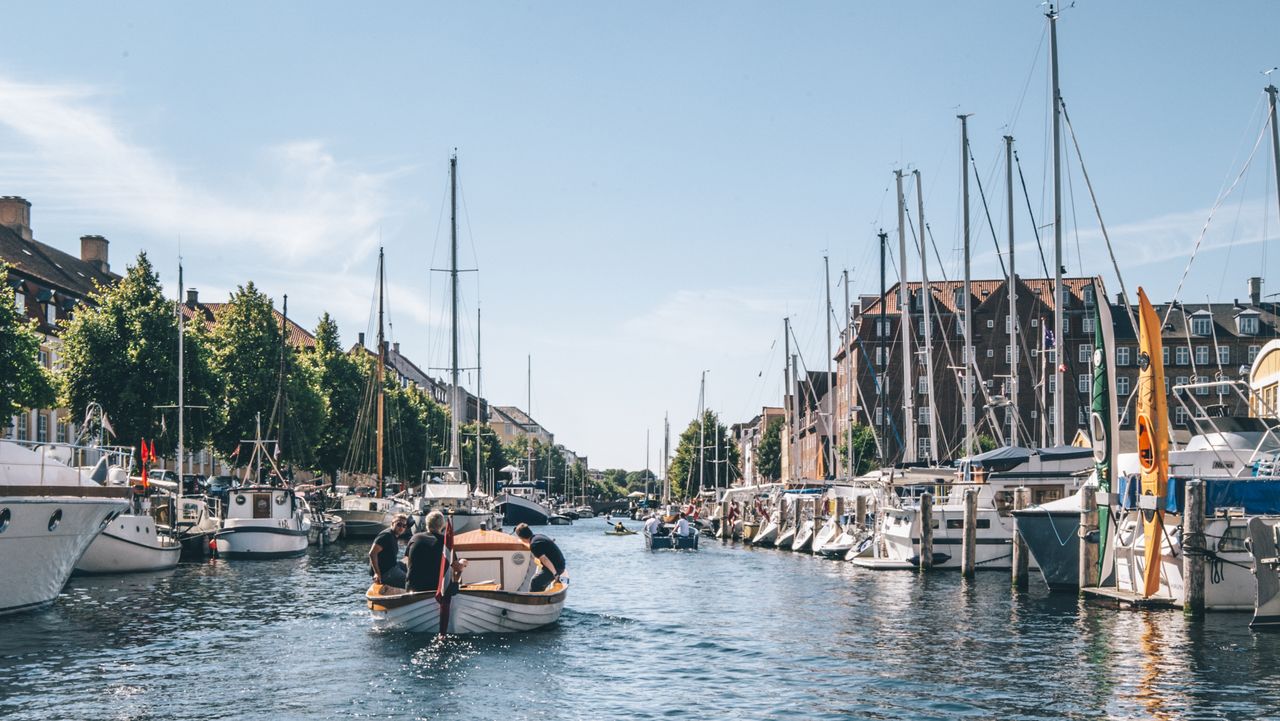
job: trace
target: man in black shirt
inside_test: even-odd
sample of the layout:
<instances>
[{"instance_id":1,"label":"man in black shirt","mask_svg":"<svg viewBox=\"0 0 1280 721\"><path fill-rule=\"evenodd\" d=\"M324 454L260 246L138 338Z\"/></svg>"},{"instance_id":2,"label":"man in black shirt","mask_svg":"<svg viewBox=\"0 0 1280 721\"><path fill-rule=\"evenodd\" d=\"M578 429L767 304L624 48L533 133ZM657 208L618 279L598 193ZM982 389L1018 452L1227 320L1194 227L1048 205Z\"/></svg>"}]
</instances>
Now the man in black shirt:
<instances>
[{"instance_id":1,"label":"man in black shirt","mask_svg":"<svg viewBox=\"0 0 1280 721\"><path fill-rule=\"evenodd\" d=\"M443 554L445 517L438 511L432 511L425 519L426 531L412 535L406 552L407 581L406 588L409 592L437 591ZM467 564L466 560L454 561L452 568L455 582Z\"/></svg>"},{"instance_id":2,"label":"man in black shirt","mask_svg":"<svg viewBox=\"0 0 1280 721\"><path fill-rule=\"evenodd\" d=\"M553 540L546 536L534 534L530 527L523 523L517 526L515 530L516 535L528 545L532 555L541 565L541 569L531 582L530 591L535 593L545 590L551 583L565 572L565 557Z\"/></svg>"},{"instance_id":3,"label":"man in black shirt","mask_svg":"<svg viewBox=\"0 0 1280 721\"><path fill-rule=\"evenodd\" d=\"M388 585L400 588L404 587L406 578L404 566L398 563L399 549L398 536L408 527L408 516L401 514L396 516L391 527L383 530L374 540L369 552L369 559L374 582Z\"/></svg>"}]
</instances>

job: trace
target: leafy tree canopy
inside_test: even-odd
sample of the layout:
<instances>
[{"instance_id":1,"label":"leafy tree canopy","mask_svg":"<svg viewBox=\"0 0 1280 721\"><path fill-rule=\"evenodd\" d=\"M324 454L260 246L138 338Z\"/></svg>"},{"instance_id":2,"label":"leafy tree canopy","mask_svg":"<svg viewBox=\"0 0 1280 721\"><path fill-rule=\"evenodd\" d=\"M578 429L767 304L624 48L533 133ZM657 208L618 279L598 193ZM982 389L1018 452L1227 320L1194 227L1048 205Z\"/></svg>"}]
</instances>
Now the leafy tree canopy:
<instances>
[{"instance_id":1,"label":"leafy tree canopy","mask_svg":"<svg viewBox=\"0 0 1280 721\"><path fill-rule=\"evenodd\" d=\"M667 476L671 482L672 493L679 498L691 497L702 490L730 484L736 480L736 469L740 467L740 452L736 443L732 441L728 427L720 423L718 415L710 410L706 410L701 423L696 417L681 434L675 454L671 461Z\"/></svg>"},{"instance_id":2,"label":"leafy tree canopy","mask_svg":"<svg viewBox=\"0 0 1280 721\"><path fill-rule=\"evenodd\" d=\"M55 399L55 390L52 375L37 362L41 339L34 320L22 318L16 308L14 291L8 283L8 266L0 261L0 418L8 419L23 409L52 406Z\"/></svg>"}]
</instances>

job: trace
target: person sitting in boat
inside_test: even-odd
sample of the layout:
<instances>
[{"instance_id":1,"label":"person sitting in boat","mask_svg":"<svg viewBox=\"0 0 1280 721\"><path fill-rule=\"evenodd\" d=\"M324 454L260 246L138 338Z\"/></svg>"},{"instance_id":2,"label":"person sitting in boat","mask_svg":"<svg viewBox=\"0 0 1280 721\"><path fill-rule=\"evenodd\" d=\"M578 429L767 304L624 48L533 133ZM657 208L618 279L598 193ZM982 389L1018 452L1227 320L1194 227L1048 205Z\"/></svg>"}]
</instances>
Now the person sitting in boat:
<instances>
[{"instance_id":1,"label":"person sitting in boat","mask_svg":"<svg viewBox=\"0 0 1280 721\"><path fill-rule=\"evenodd\" d=\"M693 535L690 524L685 513L681 513L679 517L675 523L674 534L678 536L685 537Z\"/></svg>"},{"instance_id":2,"label":"person sitting in boat","mask_svg":"<svg viewBox=\"0 0 1280 721\"><path fill-rule=\"evenodd\" d=\"M625 533L627 530L621 520L614 525L614 531L618 533Z\"/></svg>"},{"instance_id":3,"label":"person sitting in boat","mask_svg":"<svg viewBox=\"0 0 1280 721\"><path fill-rule=\"evenodd\" d=\"M527 544L533 557L540 564L541 568L531 581L530 591L536 593L545 590L554 580L559 578L565 571L565 559L561 551L551 538L539 534L535 535L531 528L524 522L515 527L515 535Z\"/></svg>"},{"instance_id":4,"label":"person sitting in boat","mask_svg":"<svg viewBox=\"0 0 1280 721\"><path fill-rule=\"evenodd\" d=\"M395 517L391 526L378 534L375 538L368 554L374 582L397 587L404 587L406 578L404 565L399 562L399 536L408 528L408 517L404 514L400 514Z\"/></svg>"},{"instance_id":5,"label":"person sitting in boat","mask_svg":"<svg viewBox=\"0 0 1280 721\"><path fill-rule=\"evenodd\" d=\"M656 514L649 516L646 520L644 527L645 532L652 536L657 536L662 535L663 528L660 520Z\"/></svg>"},{"instance_id":6,"label":"person sitting in boat","mask_svg":"<svg viewBox=\"0 0 1280 721\"><path fill-rule=\"evenodd\" d=\"M411 592L436 591L439 585L440 571L443 556L442 549L444 542L443 531L447 521L440 511L433 511L427 515L425 522L426 530L413 535L409 542L405 556L406 578L406 590ZM467 560L463 559L452 562L453 581L456 584L467 564Z\"/></svg>"}]
</instances>

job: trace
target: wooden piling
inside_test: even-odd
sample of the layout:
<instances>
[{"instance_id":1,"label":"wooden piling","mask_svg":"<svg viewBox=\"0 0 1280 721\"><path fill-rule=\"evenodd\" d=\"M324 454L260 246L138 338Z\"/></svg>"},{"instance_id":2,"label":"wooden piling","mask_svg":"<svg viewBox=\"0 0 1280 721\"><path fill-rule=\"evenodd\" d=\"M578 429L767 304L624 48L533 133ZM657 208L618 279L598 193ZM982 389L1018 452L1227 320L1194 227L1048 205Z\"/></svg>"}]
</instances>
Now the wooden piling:
<instances>
[{"instance_id":1,"label":"wooden piling","mask_svg":"<svg viewBox=\"0 0 1280 721\"><path fill-rule=\"evenodd\" d=\"M920 544L919 569L931 569L933 565L933 547L932 504L933 498L931 493L926 492L919 497L920 533Z\"/></svg>"},{"instance_id":2,"label":"wooden piling","mask_svg":"<svg viewBox=\"0 0 1280 721\"><path fill-rule=\"evenodd\" d=\"M963 497L964 508L963 513L963 534L961 554L961 572L963 577L973 577L976 569L976 540L977 500L978 494L977 489L971 488L965 490Z\"/></svg>"},{"instance_id":3,"label":"wooden piling","mask_svg":"<svg viewBox=\"0 0 1280 721\"><path fill-rule=\"evenodd\" d=\"M1205 517L1205 492L1203 480L1195 479L1186 483L1183 519L1182 562L1184 596L1183 603L1184 616L1191 619L1203 618L1205 607L1205 557L1206 541L1204 533Z\"/></svg>"},{"instance_id":4,"label":"wooden piling","mask_svg":"<svg viewBox=\"0 0 1280 721\"><path fill-rule=\"evenodd\" d=\"M845 500L842 496L835 499L835 516L842 529L845 527Z\"/></svg>"},{"instance_id":5,"label":"wooden piling","mask_svg":"<svg viewBox=\"0 0 1280 721\"><path fill-rule=\"evenodd\" d=\"M864 529L865 531L867 508L867 496L860 494L855 497L855 505L854 522L855 528Z\"/></svg>"},{"instance_id":6,"label":"wooden piling","mask_svg":"<svg viewBox=\"0 0 1280 721\"><path fill-rule=\"evenodd\" d=\"M1029 554L1027 546L1020 533L1015 531L1013 540L1012 557L1012 586L1018 590L1026 590L1028 586L1029 566ZM1021 510L1030 506L1031 490L1025 487L1020 487L1014 490L1014 510Z\"/></svg>"},{"instance_id":7,"label":"wooden piling","mask_svg":"<svg viewBox=\"0 0 1280 721\"><path fill-rule=\"evenodd\" d=\"M1079 536L1079 551L1078 582L1081 589L1097 587L1099 583L1098 570L1098 519L1097 500L1093 491L1095 487L1089 486L1080 494L1081 500L1080 523L1078 532Z\"/></svg>"}]
</instances>

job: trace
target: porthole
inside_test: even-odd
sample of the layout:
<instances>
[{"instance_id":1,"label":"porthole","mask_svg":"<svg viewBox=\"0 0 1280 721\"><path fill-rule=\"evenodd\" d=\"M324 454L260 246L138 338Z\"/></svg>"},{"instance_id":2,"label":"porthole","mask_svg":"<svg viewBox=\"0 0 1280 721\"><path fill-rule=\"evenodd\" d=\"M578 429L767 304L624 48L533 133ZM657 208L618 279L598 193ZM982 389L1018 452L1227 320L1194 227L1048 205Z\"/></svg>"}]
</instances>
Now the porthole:
<instances>
[{"instance_id":1,"label":"porthole","mask_svg":"<svg viewBox=\"0 0 1280 721\"><path fill-rule=\"evenodd\" d=\"M9 527L11 520L11 511L9 508L0 509L0 533L3 533Z\"/></svg>"},{"instance_id":2,"label":"porthole","mask_svg":"<svg viewBox=\"0 0 1280 721\"><path fill-rule=\"evenodd\" d=\"M237 495L234 502L238 505L243 505L246 501L245 496L243 495Z\"/></svg>"},{"instance_id":3,"label":"porthole","mask_svg":"<svg viewBox=\"0 0 1280 721\"><path fill-rule=\"evenodd\" d=\"M276 496L275 501L278 505L283 505L286 500L286 495L282 493Z\"/></svg>"},{"instance_id":4,"label":"porthole","mask_svg":"<svg viewBox=\"0 0 1280 721\"><path fill-rule=\"evenodd\" d=\"M51 532L57 529L60 524L63 514L62 509L56 509L50 517L48 524L48 530Z\"/></svg>"}]
</instances>

